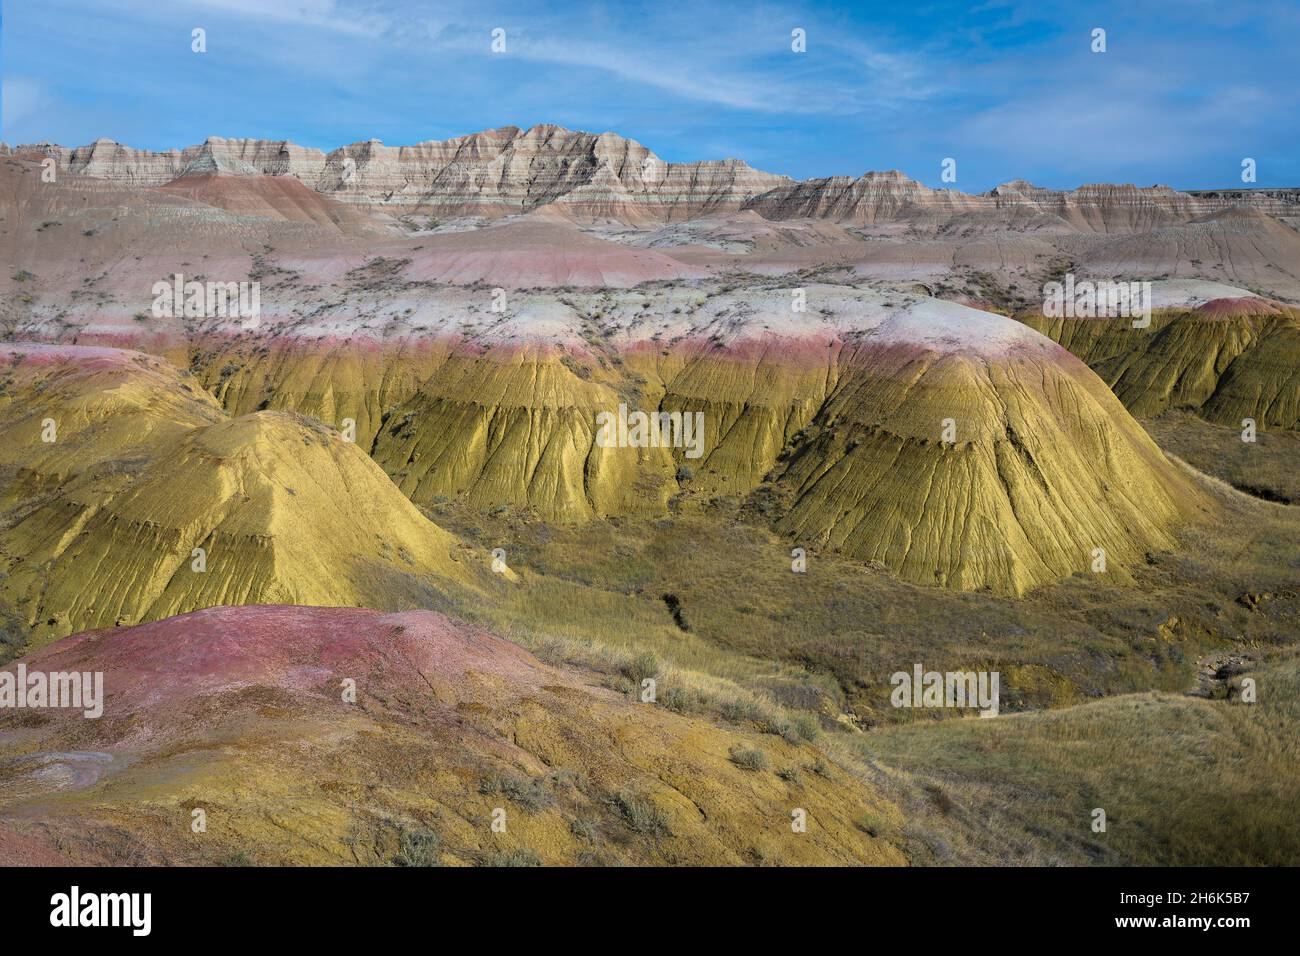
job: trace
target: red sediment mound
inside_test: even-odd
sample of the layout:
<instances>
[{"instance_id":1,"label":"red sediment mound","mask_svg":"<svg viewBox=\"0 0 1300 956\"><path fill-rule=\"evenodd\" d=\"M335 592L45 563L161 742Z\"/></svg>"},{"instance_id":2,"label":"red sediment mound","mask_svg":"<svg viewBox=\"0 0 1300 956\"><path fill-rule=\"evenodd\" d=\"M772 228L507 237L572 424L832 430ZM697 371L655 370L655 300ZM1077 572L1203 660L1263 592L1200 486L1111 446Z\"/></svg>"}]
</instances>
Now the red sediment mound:
<instances>
[{"instance_id":1,"label":"red sediment mound","mask_svg":"<svg viewBox=\"0 0 1300 956\"><path fill-rule=\"evenodd\" d=\"M73 635L24 658L28 671L104 672L105 714L116 715L178 703L196 697L253 686L270 686L302 692L325 691L333 679L351 677L359 682L372 676L388 687L408 685L454 685L474 673L529 687L565 681L514 643L428 610L386 614L366 609L257 605L211 608L128 628L88 631Z\"/></svg>"},{"instance_id":2,"label":"red sediment mound","mask_svg":"<svg viewBox=\"0 0 1300 956\"><path fill-rule=\"evenodd\" d=\"M485 282L509 288L553 287L630 287L646 281L682 279L703 276L705 271L653 250L638 249L589 236L564 223L534 220L489 227L474 231L433 236L423 242L424 249L414 254L406 274L411 279L462 284Z\"/></svg>"},{"instance_id":3,"label":"red sediment mound","mask_svg":"<svg viewBox=\"0 0 1300 956\"><path fill-rule=\"evenodd\" d=\"M0 826L0 866L24 866L41 867L73 865L77 861L66 858L52 848L34 839L13 832Z\"/></svg>"},{"instance_id":4,"label":"red sediment mound","mask_svg":"<svg viewBox=\"0 0 1300 956\"><path fill-rule=\"evenodd\" d=\"M1198 307L1195 311L1202 316L1219 319L1264 315L1279 315L1284 313L1278 305L1266 299L1255 297L1238 297L1236 298L1219 298L1208 301Z\"/></svg>"}]
</instances>

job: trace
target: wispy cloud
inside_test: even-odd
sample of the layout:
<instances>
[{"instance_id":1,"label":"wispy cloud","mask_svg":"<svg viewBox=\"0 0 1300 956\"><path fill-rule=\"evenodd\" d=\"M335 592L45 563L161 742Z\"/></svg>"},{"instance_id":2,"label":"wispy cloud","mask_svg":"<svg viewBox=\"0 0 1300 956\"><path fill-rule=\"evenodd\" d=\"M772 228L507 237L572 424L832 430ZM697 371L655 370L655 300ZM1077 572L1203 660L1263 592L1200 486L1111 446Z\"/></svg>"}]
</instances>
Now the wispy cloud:
<instances>
[{"instance_id":1,"label":"wispy cloud","mask_svg":"<svg viewBox=\"0 0 1300 956\"><path fill-rule=\"evenodd\" d=\"M742 158L790 176L828 175L896 167L933 182L945 156L960 160L960 188L976 190L1019 175L1055 186L1100 179L1221 184L1243 154L1260 159L1261 184L1300 182L1297 115L1288 100L1300 73L1288 44L1300 19L1293 2L1262 0L1246 14L1201 0L1104 1L1086 6L1059 0L947 0L869 9L820 0L743 2L696 0L688 4L601 0L520 4L513 0L180 0L161 5L108 0L42 0L41 4L7 5L4 35L5 137L85 142L99 135L133 137L138 146L177 147L211 134L283 137L325 148L374 136L399 144L491 127L549 122L624 133L672 160L710 158L710 144L724 144ZM191 55L188 32L196 25L209 29L209 54ZM1086 46L1093 26L1108 29L1109 52L1092 56ZM491 53L491 30L506 29L507 53ZM790 32L806 30L807 53L792 52Z\"/></svg>"},{"instance_id":2,"label":"wispy cloud","mask_svg":"<svg viewBox=\"0 0 1300 956\"><path fill-rule=\"evenodd\" d=\"M171 0L172 9L189 12L195 15L212 14L224 18L275 23L283 25L320 29L356 36L380 36L388 30L392 22L391 18L375 7L353 3L340 3L334 0L228 0ZM148 15L139 4L128 0L110 0L113 4L125 13L132 12L136 15Z\"/></svg>"},{"instance_id":3,"label":"wispy cloud","mask_svg":"<svg viewBox=\"0 0 1300 956\"><path fill-rule=\"evenodd\" d=\"M673 5L652 7L595 31L585 30L582 18L566 14L521 16L505 11L488 12L473 24L441 17L425 22L423 32L439 51L474 57L489 54L488 23L506 30L506 55L526 62L603 73L635 86L702 103L761 113L855 113L883 101L922 98L933 93L933 85L922 82L924 67L905 51L890 53L835 30L817 30L815 14L790 9L754 8L746 19L738 20L731 11L717 5ZM811 33L810 54L795 54L791 48L791 31L797 26Z\"/></svg>"}]
</instances>

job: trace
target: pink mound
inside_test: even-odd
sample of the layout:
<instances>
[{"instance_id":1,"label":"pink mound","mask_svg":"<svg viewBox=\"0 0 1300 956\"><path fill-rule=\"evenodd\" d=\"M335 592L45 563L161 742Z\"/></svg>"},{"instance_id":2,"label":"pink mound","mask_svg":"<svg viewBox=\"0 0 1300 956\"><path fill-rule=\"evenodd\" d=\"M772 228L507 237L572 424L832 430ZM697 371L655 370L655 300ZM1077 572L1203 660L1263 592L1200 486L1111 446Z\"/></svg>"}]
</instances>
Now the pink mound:
<instances>
[{"instance_id":1,"label":"pink mound","mask_svg":"<svg viewBox=\"0 0 1300 956\"><path fill-rule=\"evenodd\" d=\"M0 828L0 864L7 866L24 866L43 867L72 865L79 862L65 857L52 848L36 840L19 834L4 828Z\"/></svg>"},{"instance_id":2,"label":"pink mound","mask_svg":"<svg viewBox=\"0 0 1300 956\"><path fill-rule=\"evenodd\" d=\"M144 357L139 351L103 346L89 346L23 342L22 343L0 343L0 359L32 365L57 365L76 364L88 370L121 367Z\"/></svg>"},{"instance_id":3,"label":"pink mound","mask_svg":"<svg viewBox=\"0 0 1300 956\"><path fill-rule=\"evenodd\" d=\"M276 687L292 691L336 694L334 681L350 677L363 687L380 682L387 688L406 685L455 687L473 673L528 687L564 681L521 648L487 632L427 610L388 614L363 609L287 606L216 607L129 628L88 631L65 638L23 659L29 671L103 671L107 716L115 716L206 695L253 686Z\"/></svg>"},{"instance_id":4,"label":"pink mound","mask_svg":"<svg viewBox=\"0 0 1300 956\"><path fill-rule=\"evenodd\" d=\"M405 273L410 279L461 284L484 282L511 288L556 287L630 287L646 281L693 278L705 275L705 271L655 251L629 247L586 235L568 224L535 219L464 232L433 236L420 243L424 248L409 254L413 261Z\"/></svg>"},{"instance_id":5,"label":"pink mound","mask_svg":"<svg viewBox=\"0 0 1300 956\"><path fill-rule=\"evenodd\" d=\"M999 307L988 301L968 296L958 295L957 296L943 297L947 300L966 307L995 314L999 313Z\"/></svg>"},{"instance_id":6,"label":"pink mound","mask_svg":"<svg viewBox=\"0 0 1300 956\"><path fill-rule=\"evenodd\" d=\"M1239 297L1237 298L1221 298L1208 301L1201 305L1195 310L1198 314L1211 318L1221 319L1265 315L1281 315L1284 311L1271 301L1256 297Z\"/></svg>"}]
</instances>

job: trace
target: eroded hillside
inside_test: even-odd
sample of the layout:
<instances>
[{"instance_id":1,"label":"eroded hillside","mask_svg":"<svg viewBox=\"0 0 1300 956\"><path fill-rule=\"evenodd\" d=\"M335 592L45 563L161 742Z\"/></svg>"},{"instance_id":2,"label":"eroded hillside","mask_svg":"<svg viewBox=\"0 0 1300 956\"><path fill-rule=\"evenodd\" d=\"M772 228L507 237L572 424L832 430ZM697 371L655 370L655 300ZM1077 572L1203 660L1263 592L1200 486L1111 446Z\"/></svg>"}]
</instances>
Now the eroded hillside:
<instances>
[{"instance_id":1,"label":"eroded hillside","mask_svg":"<svg viewBox=\"0 0 1300 956\"><path fill-rule=\"evenodd\" d=\"M0 594L7 608L27 624L33 645L85 628L131 624L213 605L271 602L400 608L436 605L443 590L469 583L487 559L473 557L419 512L357 446L316 421L286 412L267 411L229 419L165 363L136 353L75 347L5 347L4 436L7 508L0 529Z\"/></svg>"},{"instance_id":2,"label":"eroded hillside","mask_svg":"<svg viewBox=\"0 0 1300 956\"><path fill-rule=\"evenodd\" d=\"M104 718L90 722L71 712L34 724L3 714L5 766L0 779L0 856L9 863L37 847L49 858L86 864L390 864L421 865L690 864L899 865L906 860L896 845L862 821L902 822L898 810L871 780L828 763L817 745L720 726L596 686L580 671L547 665L500 637L430 612L383 615L369 610L261 606L212 609L144 626L79 634L27 659L32 668L101 671L109 691ZM791 828L796 810L807 820L806 831ZM195 811L203 812L204 832L192 830Z\"/></svg>"}]
</instances>

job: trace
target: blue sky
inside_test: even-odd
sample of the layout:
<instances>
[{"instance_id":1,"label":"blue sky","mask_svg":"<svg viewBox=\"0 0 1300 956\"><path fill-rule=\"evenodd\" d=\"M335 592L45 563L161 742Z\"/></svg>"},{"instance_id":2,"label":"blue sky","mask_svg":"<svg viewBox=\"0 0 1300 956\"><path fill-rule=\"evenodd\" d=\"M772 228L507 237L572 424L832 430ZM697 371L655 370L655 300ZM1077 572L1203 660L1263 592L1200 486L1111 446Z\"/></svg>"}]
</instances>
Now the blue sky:
<instances>
[{"instance_id":1,"label":"blue sky","mask_svg":"<svg viewBox=\"0 0 1300 956\"><path fill-rule=\"evenodd\" d=\"M3 5L1 139L10 143L48 140L78 146L102 135L141 148L185 147L210 135L279 138L326 149L374 136L394 146L501 126L549 122L597 132L611 130L639 140L669 162L736 156L759 168L800 178L896 168L937 187L944 158L957 160L957 188L977 192L1016 177L1059 188L1090 182L1164 183L1181 188L1239 185L1242 158L1256 159L1259 185L1300 186L1300 5L1291 0L1228 4L1197 0L1104 2L724 3L702 0L641 3L400 2L393 0L6 0ZM191 53L191 29L206 29L208 52ZM791 52L791 29L806 30L807 53ZM492 29L506 30L506 53L490 52ZM1093 28L1106 29L1106 53L1091 52Z\"/></svg>"}]
</instances>

